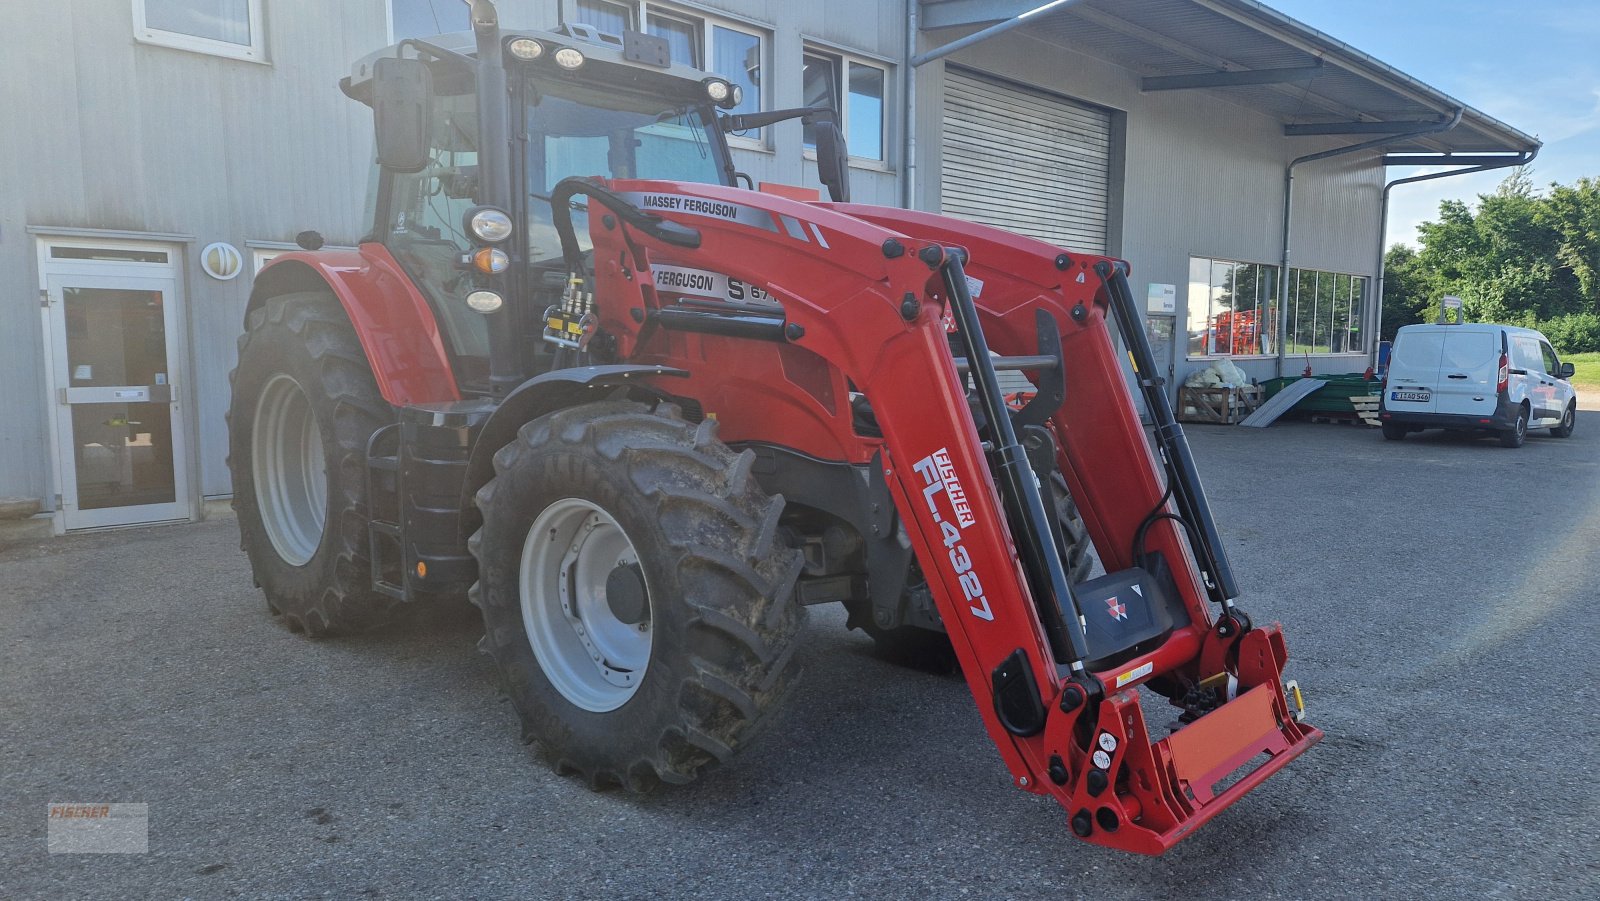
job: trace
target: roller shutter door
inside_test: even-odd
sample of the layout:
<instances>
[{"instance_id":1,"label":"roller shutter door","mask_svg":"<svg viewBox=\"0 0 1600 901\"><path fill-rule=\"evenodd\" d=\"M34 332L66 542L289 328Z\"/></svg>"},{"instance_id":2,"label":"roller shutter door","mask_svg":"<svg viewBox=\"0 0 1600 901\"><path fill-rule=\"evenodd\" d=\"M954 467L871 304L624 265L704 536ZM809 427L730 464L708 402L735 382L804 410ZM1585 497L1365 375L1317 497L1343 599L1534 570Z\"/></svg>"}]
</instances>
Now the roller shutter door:
<instances>
[{"instance_id":1,"label":"roller shutter door","mask_svg":"<svg viewBox=\"0 0 1600 901\"><path fill-rule=\"evenodd\" d=\"M941 183L944 214L1000 227L1082 252L1105 253L1107 244L1112 119L1107 111L947 67L945 77Z\"/></svg>"}]
</instances>

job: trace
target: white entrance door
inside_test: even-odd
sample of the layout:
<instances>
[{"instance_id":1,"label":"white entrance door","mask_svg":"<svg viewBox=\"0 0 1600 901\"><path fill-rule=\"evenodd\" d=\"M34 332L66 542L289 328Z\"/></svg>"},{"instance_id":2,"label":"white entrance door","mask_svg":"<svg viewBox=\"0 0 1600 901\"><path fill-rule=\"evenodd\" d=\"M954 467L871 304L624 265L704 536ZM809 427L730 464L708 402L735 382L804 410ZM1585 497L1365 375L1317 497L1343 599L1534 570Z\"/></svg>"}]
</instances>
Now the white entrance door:
<instances>
[{"instance_id":1,"label":"white entrance door","mask_svg":"<svg viewBox=\"0 0 1600 901\"><path fill-rule=\"evenodd\" d=\"M177 401L175 363L180 347L176 279L149 274L123 274L109 270L94 274L46 273L47 303L46 326L50 337L51 381L56 406L55 441L64 526L68 530L186 519L190 517L189 467L181 407Z\"/></svg>"}]
</instances>

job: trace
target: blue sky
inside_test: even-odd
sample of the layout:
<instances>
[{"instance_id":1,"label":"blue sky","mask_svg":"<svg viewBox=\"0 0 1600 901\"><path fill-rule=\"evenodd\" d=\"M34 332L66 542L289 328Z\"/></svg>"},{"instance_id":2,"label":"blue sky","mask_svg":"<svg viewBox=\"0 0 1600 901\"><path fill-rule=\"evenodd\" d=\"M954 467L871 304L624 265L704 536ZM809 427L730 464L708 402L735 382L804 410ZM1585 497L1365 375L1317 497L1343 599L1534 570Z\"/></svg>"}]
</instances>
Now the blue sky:
<instances>
[{"instance_id":1,"label":"blue sky","mask_svg":"<svg viewBox=\"0 0 1600 901\"><path fill-rule=\"evenodd\" d=\"M1582 177L1600 177L1600 0L1523 0L1511 4L1486 0L1263 0L1266 4L1363 51L1544 142L1533 168L1534 184L1571 183ZM1491 192L1504 176L1503 170L1395 188L1391 203L1389 241L1413 243L1417 222L1436 219L1441 199L1475 200L1478 194ZM1390 178L1430 171L1422 169L1391 169Z\"/></svg>"}]
</instances>

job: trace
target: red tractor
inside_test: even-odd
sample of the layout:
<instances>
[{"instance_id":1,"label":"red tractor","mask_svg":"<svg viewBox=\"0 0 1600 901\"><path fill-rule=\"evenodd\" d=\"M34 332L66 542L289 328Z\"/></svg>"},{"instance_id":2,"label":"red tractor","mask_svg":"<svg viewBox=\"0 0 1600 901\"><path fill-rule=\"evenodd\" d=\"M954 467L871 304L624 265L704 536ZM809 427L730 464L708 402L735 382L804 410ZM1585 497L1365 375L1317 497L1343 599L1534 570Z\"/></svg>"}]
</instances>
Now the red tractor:
<instances>
[{"instance_id":1,"label":"red tractor","mask_svg":"<svg viewBox=\"0 0 1600 901\"><path fill-rule=\"evenodd\" d=\"M1149 855L1162 852L1321 739L1281 674L1287 655L1279 626L1254 624L1234 603L1238 593L1183 434L1157 381L1122 263L932 214L847 203L843 141L830 111L811 108L736 115L737 86L672 62L663 40L637 33L501 31L491 3L476 0L470 34L404 41L361 62L340 87L374 109L379 164L371 235L354 251L320 251L314 233L262 271L253 290L233 384L230 463L243 546L271 609L293 629L320 636L377 625L397 607L467 593L483 612L485 642L530 739L558 770L636 791L691 780L747 743L794 684L793 652L806 606L834 602L891 653L958 664L1015 785L1059 800L1080 838ZM803 117L813 124L830 203L739 188L724 134ZM1122 375L1110 322L1126 340L1155 429L1148 439ZM1156 695L1175 707L1176 732L1153 741L1139 699ZM998 374L1031 386L1008 404Z\"/></svg>"}]
</instances>

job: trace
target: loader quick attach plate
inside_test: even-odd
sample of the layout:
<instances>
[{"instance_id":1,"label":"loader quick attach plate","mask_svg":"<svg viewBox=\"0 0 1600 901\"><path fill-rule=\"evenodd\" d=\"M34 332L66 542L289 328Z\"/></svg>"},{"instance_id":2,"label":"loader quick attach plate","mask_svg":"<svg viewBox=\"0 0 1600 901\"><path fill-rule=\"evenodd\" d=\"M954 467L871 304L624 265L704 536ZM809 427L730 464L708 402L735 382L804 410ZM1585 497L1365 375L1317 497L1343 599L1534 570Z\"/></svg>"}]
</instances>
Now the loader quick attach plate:
<instances>
[{"instance_id":1,"label":"loader quick attach plate","mask_svg":"<svg viewBox=\"0 0 1600 901\"><path fill-rule=\"evenodd\" d=\"M1097 742L1090 766L1079 773L1068 808L1076 812L1071 821L1075 834L1095 844L1147 854L1165 852L1322 739L1322 731L1295 720L1279 681L1285 652L1281 631L1276 624L1248 632L1238 641L1240 694L1169 736L1151 743L1137 691L1119 690L1107 698L1099 718Z\"/></svg>"}]
</instances>

